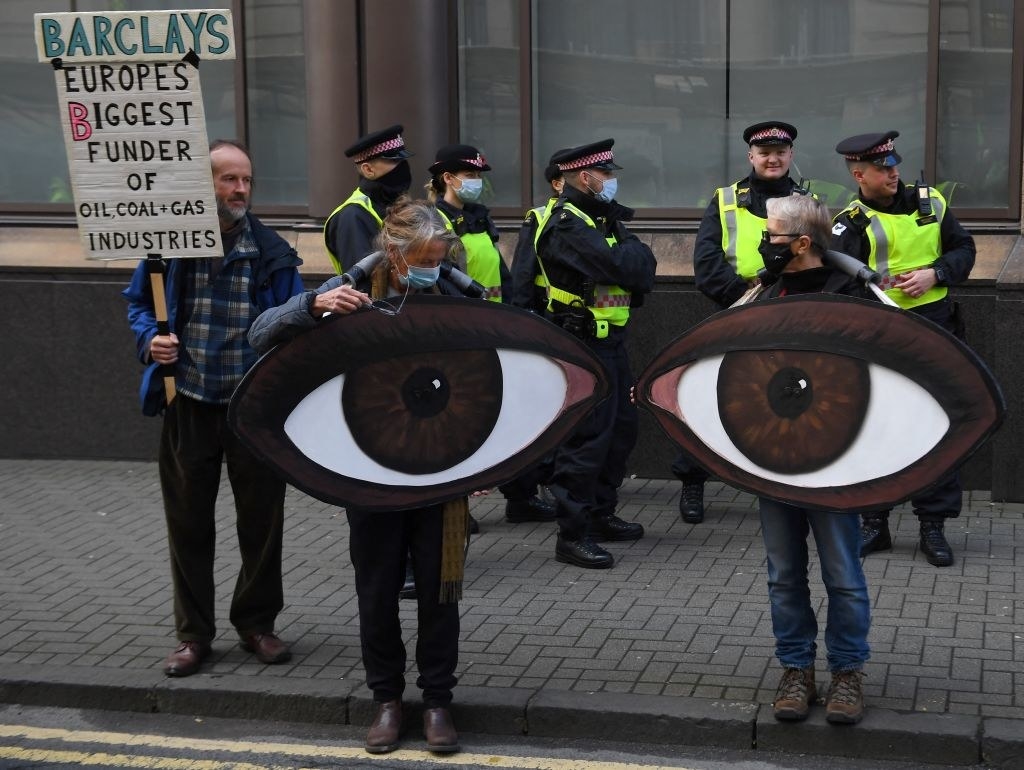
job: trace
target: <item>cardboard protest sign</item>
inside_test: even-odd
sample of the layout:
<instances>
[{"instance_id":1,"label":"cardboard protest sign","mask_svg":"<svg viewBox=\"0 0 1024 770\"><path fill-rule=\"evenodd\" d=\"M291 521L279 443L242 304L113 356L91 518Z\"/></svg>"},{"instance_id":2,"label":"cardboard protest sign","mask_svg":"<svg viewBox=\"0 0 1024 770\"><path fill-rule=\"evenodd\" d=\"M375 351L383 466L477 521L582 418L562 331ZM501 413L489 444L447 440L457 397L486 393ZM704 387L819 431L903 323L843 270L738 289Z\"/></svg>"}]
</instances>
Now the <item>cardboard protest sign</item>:
<instances>
[{"instance_id":1,"label":"cardboard protest sign","mask_svg":"<svg viewBox=\"0 0 1024 770\"><path fill-rule=\"evenodd\" d=\"M213 188L198 64L205 58L235 58L231 13L225 9L118 13L63 13L34 15L38 57L53 64L80 236L86 259L137 259L153 252L169 258L223 255Z\"/></svg>"}]
</instances>

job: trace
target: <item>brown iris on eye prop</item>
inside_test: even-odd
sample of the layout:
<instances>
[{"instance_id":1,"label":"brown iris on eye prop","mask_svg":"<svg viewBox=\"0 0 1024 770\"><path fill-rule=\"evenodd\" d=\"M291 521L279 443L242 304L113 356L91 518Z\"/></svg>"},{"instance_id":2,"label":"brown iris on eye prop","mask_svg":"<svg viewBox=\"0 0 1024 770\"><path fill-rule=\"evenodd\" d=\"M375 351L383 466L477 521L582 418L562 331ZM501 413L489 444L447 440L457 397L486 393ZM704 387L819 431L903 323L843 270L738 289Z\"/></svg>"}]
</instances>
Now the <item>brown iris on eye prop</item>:
<instances>
[{"instance_id":1,"label":"brown iris on eye prop","mask_svg":"<svg viewBox=\"0 0 1024 770\"><path fill-rule=\"evenodd\" d=\"M843 454L859 433L870 401L870 379L867 365L862 360L823 352L778 350L774 351L735 351L725 355L719 372L718 387L719 412L725 431L736 445L749 459L765 469L781 473L804 473L827 466Z\"/></svg>"},{"instance_id":2,"label":"brown iris on eye prop","mask_svg":"<svg viewBox=\"0 0 1024 770\"><path fill-rule=\"evenodd\" d=\"M494 349L410 354L362 366L348 374L342 394L342 404L345 420L358 447L368 456L385 467L407 473L425 474L447 469L473 455L489 436L498 418L503 399L501 363Z\"/></svg>"}]
</instances>

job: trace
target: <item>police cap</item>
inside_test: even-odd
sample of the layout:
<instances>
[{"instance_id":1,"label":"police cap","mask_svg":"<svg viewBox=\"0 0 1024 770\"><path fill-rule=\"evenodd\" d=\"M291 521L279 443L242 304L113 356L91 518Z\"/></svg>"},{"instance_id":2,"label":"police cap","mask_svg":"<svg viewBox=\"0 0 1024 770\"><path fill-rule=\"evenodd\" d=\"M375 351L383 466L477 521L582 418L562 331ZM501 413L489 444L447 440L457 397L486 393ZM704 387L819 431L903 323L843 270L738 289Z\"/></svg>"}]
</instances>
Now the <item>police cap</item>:
<instances>
[{"instance_id":1,"label":"police cap","mask_svg":"<svg viewBox=\"0 0 1024 770\"><path fill-rule=\"evenodd\" d=\"M354 144L345 150L344 154L356 163L360 163L377 158L392 160L399 160L410 157L412 153L406 150L402 135L403 125L394 125L385 129L365 135Z\"/></svg>"},{"instance_id":2,"label":"police cap","mask_svg":"<svg viewBox=\"0 0 1024 770\"><path fill-rule=\"evenodd\" d=\"M459 144L445 145L436 152L435 161L429 168L429 172L433 177L445 172L454 172L462 170L477 171L487 171L491 170L484 157L477 148L469 145Z\"/></svg>"},{"instance_id":3,"label":"police cap","mask_svg":"<svg viewBox=\"0 0 1024 770\"><path fill-rule=\"evenodd\" d=\"M610 138L600 141L559 151L552 156L551 161L562 172L596 168L608 171L614 171L622 167L614 163L612 149L615 140Z\"/></svg>"},{"instance_id":4,"label":"police cap","mask_svg":"<svg viewBox=\"0 0 1024 770\"><path fill-rule=\"evenodd\" d=\"M778 145L783 144L792 145L797 135L797 129L791 124L780 121L764 121L750 126L743 131L743 139L749 146L758 145Z\"/></svg>"},{"instance_id":5,"label":"police cap","mask_svg":"<svg viewBox=\"0 0 1024 770\"><path fill-rule=\"evenodd\" d=\"M843 140L836 145L836 152L844 156L845 160L867 162L880 167L890 167L899 164L903 159L894 149L893 139L899 136L899 131L892 130L882 133L872 133L853 136Z\"/></svg>"},{"instance_id":6,"label":"police cap","mask_svg":"<svg viewBox=\"0 0 1024 770\"><path fill-rule=\"evenodd\" d=\"M573 148L563 148L552 154L544 171L544 175L545 179L549 184L562 177L562 172L555 160L556 156L560 154L568 151Z\"/></svg>"}]
</instances>

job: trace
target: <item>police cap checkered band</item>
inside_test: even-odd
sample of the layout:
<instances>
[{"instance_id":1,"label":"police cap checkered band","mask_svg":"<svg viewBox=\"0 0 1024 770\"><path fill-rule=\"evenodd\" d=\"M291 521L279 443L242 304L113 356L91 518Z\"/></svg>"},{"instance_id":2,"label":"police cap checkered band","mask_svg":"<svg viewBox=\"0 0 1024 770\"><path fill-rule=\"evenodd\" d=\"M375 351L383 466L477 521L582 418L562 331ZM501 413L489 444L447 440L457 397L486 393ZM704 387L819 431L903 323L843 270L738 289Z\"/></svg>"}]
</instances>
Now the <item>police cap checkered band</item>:
<instances>
[{"instance_id":1,"label":"police cap checkered band","mask_svg":"<svg viewBox=\"0 0 1024 770\"><path fill-rule=\"evenodd\" d=\"M397 136L375 145L353 156L353 161L359 163L371 158L387 154L391 151L402 149L405 145L402 136Z\"/></svg>"},{"instance_id":2,"label":"police cap checkered band","mask_svg":"<svg viewBox=\"0 0 1024 770\"><path fill-rule=\"evenodd\" d=\"M563 163L557 164L559 169L564 172L565 171L595 166L604 163L613 161L613 153L609 150L581 157L577 159Z\"/></svg>"},{"instance_id":3,"label":"police cap checkered band","mask_svg":"<svg viewBox=\"0 0 1024 770\"><path fill-rule=\"evenodd\" d=\"M428 168L431 175L436 176L446 172L454 173L461 170L472 171L488 171L492 169L487 163L485 156L474 146L461 144L445 145L437 151L434 163Z\"/></svg>"},{"instance_id":4,"label":"police cap checkered band","mask_svg":"<svg viewBox=\"0 0 1024 770\"><path fill-rule=\"evenodd\" d=\"M892 153L895 149L893 140L890 139L884 142L859 153L849 154L845 154L845 158L849 160L861 160L862 158Z\"/></svg>"},{"instance_id":5,"label":"police cap checkered band","mask_svg":"<svg viewBox=\"0 0 1024 770\"><path fill-rule=\"evenodd\" d=\"M754 133L751 137L750 142L755 143L760 140L772 138L789 142L793 141L791 135L783 129L775 127Z\"/></svg>"},{"instance_id":6,"label":"police cap checkered band","mask_svg":"<svg viewBox=\"0 0 1024 770\"><path fill-rule=\"evenodd\" d=\"M749 145L770 145L793 144L798 133L796 127L786 122L774 120L757 123L747 127L743 133L743 139Z\"/></svg>"}]
</instances>

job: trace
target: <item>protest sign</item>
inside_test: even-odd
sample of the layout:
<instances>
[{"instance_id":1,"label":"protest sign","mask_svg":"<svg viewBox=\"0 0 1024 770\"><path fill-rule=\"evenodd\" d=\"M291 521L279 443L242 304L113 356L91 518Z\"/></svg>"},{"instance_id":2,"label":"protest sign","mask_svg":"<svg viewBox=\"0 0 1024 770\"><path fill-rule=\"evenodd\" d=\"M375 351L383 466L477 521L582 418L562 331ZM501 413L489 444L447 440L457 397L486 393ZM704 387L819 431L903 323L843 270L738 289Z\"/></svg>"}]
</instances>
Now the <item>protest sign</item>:
<instances>
[{"instance_id":1,"label":"protest sign","mask_svg":"<svg viewBox=\"0 0 1024 770\"><path fill-rule=\"evenodd\" d=\"M154 252L166 257L223 256L213 187L198 66L204 58L234 58L232 15L226 10L188 11L35 14L35 29L39 59L53 63L80 237L87 259L136 259Z\"/></svg>"}]
</instances>

